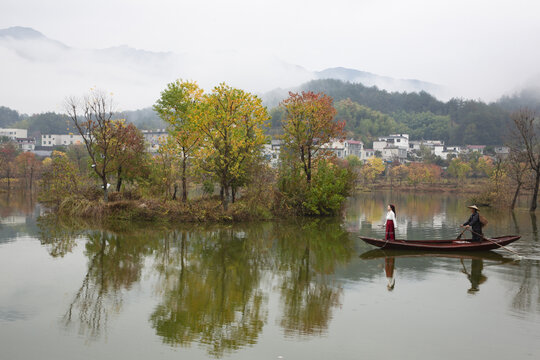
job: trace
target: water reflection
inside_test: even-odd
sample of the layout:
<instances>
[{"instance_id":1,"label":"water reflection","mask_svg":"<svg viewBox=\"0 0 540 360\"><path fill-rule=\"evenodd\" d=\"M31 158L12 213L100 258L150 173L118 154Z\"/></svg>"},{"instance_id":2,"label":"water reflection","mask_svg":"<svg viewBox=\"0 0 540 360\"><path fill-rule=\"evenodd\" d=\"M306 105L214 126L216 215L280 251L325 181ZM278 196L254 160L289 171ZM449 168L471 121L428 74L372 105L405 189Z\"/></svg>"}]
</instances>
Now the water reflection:
<instances>
[{"instance_id":1,"label":"water reflection","mask_svg":"<svg viewBox=\"0 0 540 360\"><path fill-rule=\"evenodd\" d=\"M538 235L537 218L535 213L534 212L530 212L531 224L533 237L535 241L538 241L539 237Z\"/></svg>"},{"instance_id":2,"label":"water reflection","mask_svg":"<svg viewBox=\"0 0 540 360\"><path fill-rule=\"evenodd\" d=\"M40 221L40 240L52 257L62 257L74 250L77 245L84 241L84 254L87 259L87 270L63 317L64 325L69 328L76 327L79 334L95 340L106 330L111 319L122 311L124 297L134 284L140 282L146 259L151 261L150 274L157 275L153 287L158 303L149 317L150 324L166 345L186 347L200 343L212 357L221 357L225 354L257 343L264 325L268 323L268 300L273 288L278 288L282 312L279 322L286 336L311 336L323 334L330 324L333 309L340 307L343 287L332 279L337 266L346 265L354 253L351 237L342 227L338 220L311 220L298 223L275 223L223 226L194 226L171 230L132 229L128 230L88 230L91 226L47 218Z\"/></svg>"},{"instance_id":3,"label":"water reflection","mask_svg":"<svg viewBox=\"0 0 540 360\"><path fill-rule=\"evenodd\" d=\"M33 210L22 225L0 225L0 243L7 227L15 240L32 233L31 241L14 241L0 246L0 251L21 245L19 254L24 254L34 243L40 255L39 269L48 267L53 279L34 275L22 277L22 281L6 281L0 296L0 318L5 317L3 337L12 333L16 326L33 328L35 318L19 319L14 314L32 314L33 307L21 303L19 294L44 291L41 284L54 281L58 265L71 266L80 265L65 284L56 284L55 304L35 313L48 321L47 326L61 318L61 328L89 340L87 349L112 350L120 332L123 339L147 330L153 335L133 345L164 352L164 357L221 358L259 344L261 348L248 350L257 358L272 357L283 354L287 357L320 357L322 347L329 346L329 351L338 354L341 346L346 350L338 358L353 358L357 355L354 340L334 343L332 339L358 336L377 347L375 335L387 330L378 328L381 316L406 312L408 317L393 316L393 329L405 339L412 319L428 324L425 309L437 309L444 301L460 309L477 309L468 305L475 301L481 302L480 316L499 312L503 326L520 326L510 320L536 322L540 311L540 262L533 260L516 261L503 252L443 254L376 250L356 238L357 234L375 236L385 231L377 227L384 215L384 204L395 203L398 209L398 224L408 238L456 238L458 226L467 215L466 200L451 196L380 193L363 195L351 200L343 219L221 225L187 225L172 229L161 229L153 224L112 225L104 227L53 218L39 219L38 228L30 225L37 213ZM482 209L490 221L487 231L492 235L520 232L524 238L513 245L519 253L534 258L539 252L534 218L524 211L511 212ZM5 273L26 263L22 256L0 269ZM458 325L448 320L448 329L461 341ZM22 204L15 210L3 210L2 214L16 215L25 211ZM296 339L309 339L313 347L296 346ZM470 312L448 312L467 321ZM476 321L472 326L480 332L485 325ZM301 353L290 353L292 347L302 348ZM446 342L435 344L437 339L430 339L434 346L445 346ZM268 348L279 349L277 354L269 354Z\"/></svg>"},{"instance_id":4,"label":"water reflection","mask_svg":"<svg viewBox=\"0 0 540 360\"><path fill-rule=\"evenodd\" d=\"M41 211L41 207L35 203L35 197L31 194L27 194L21 191L12 191L14 192L0 193L0 244L12 241L20 234L33 234L36 230L36 221Z\"/></svg>"},{"instance_id":5,"label":"water reflection","mask_svg":"<svg viewBox=\"0 0 540 360\"><path fill-rule=\"evenodd\" d=\"M523 314L525 314L536 311L536 312L540 312L540 266L539 261L525 260L520 262L523 269L522 277L517 282L517 289L515 290L515 294L512 301L512 307Z\"/></svg>"},{"instance_id":6,"label":"water reflection","mask_svg":"<svg viewBox=\"0 0 540 360\"><path fill-rule=\"evenodd\" d=\"M332 310L340 305L342 294L341 286L332 282L329 275L333 274L337 265L346 263L351 259L352 251L352 242L349 236L337 221L327 221L317 220L299 224L295 231L290 227L276 227L277 247L277 259L278 267L282 274L280 284L281 295L284 307L283 313L280 323L288 336L297 335L311 335L324 333L327 329L332 316Z\"/></svg>"},{"instance_id":7,"label":"water reflection","mask_svg":"<svg viewBox=\"0 0 540 360\"><path fill-rule=\"evenodd\" d=\"M385 257L385 267L384 265L386 277L388 281L387 289L390 291L394 290L395 284L394 272L395 262L395 258L393 257Z\"/></svg>"},{"instance_id":8,"label":"water reflection","mask_svg":"<svg viewBox=\"0 0 540 360\"><path fill-rule=\"evenodd\" d=\"M408 258L443 259L459 260L461 272L466 275L470 283L470 286L467 292L473 294L480 290L480 285L487 281L487 276L482 273L484 266L484 260L489 261L491 265L499 265L507 263L512 263L516 261L514 258L504 256L495 252L482 252L462 253L454 252L440 253L425 251L393 250L386 250L377 249L367 251L360 255L360 258L364 260L384 259L384 269L387 282L387 288L390 292L394 289L396 280L394 274L396 266L396 258ZM469 259L471 265L466 265ZM425 271L429 271L426 267Z\"/></svg>"},{"instance_id":9,"label":"water reflection","mask_svg":"<svg viewBox=\"0 0 540 360\"><path fill-rule=\"evenodd\" d=\"M481 258L471 259L470 271L469 272L462 258L461 260L462 268L462 272L467 275L467 276L472 286L468 289L468 293L475 294L479 289L479 285L483 283L487 280L486 276L482 274L483 266L483 259Z\"/></svg>"},{"instance_id":10,"label":"water reflection","mask_svg":"<svg viewBox=\"0 0 540 360\"><path fill-rule=\"evenodd\" d=\"M195 341L207 346L209 354L219 357L228 352L256 342L266 320L267 314L265 304L267 297L260 288L263 267L266 260L264 255L270 245L255 228L255 233L239 231L232 228L217 228L209 233L202 233L195 231L179 231L171 233L165 239L165 246L157 252L157 268L160 273L159 292L162 300L150 317L152 326L165 343L172 345L188 346Z\"/></svg>"},{"instance_id":11,"label":"water reflection","mask_svg":"<svg viewBox=\"0 0 540 360\"><path fill-rule=\"evenodd\" d=\"M106 231L92 231L86 235L85 254L88 259L87 272L83 279L80 287L76 292L63 317L64 324L68 327L77 326L79 334L85 335L90 339L97 338L106 327L110 318L122 310L123 294L134 284L139 281L145 258L152 251L151 240L147 238L148 232L143 231L128 233L120 235ZM72 243L73 239L68 236L54 237L54 249L60 248L65 249L70 247L61 245L64 242ZM55 251L50 255L55 256Z\"/></svg>"}]
</instances>

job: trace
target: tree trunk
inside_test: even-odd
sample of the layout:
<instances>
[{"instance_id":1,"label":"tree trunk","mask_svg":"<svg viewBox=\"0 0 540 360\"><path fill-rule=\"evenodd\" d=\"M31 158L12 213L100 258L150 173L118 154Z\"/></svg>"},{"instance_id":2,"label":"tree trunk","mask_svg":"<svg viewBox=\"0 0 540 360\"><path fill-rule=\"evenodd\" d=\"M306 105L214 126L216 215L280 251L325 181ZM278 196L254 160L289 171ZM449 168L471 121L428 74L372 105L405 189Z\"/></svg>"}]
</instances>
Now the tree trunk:
<instances>
[{"instance_id":1,"label":"tree trunk","mask_svg":"<svg viewBox=\"0 0 540 360\"><path fill-rule=\"evenodd\" d=\"M530 212L531 222L531 223L533 238L536 241L540 240L538 238L538 234L537 219L536 215L534 212Z\"/></svg>"},{"instance_id":2,"label":"tree trunk","mask_svg":"<svg viewBox=\"0 0 540 360\"><path fill-rule=\"evenodd\" d=\"M232 203L235 203L236 193L236 187L232 186L234 187L231 187L232 199Z\"/></svg>"},{"instance_id":3,"label":"tree trunk","mask_svg":"<svg viewBox=\"0 0 540 360\"><path fill-rule=\"evenodd\" d=\"M104 201L107 202L108 202L108 195L107 180L105 176L103 179L102 177L102 185L104 193Z\"/></svg>"},{"instance_id":4,"label":"tree trunk","mask_svg":"<svg viewBox=\"0 0 540 360\"><path fill-rule=\"evenodd\" d=\"M181 177L182 183L182 202L184 202L184 204L187 200L187 188L186 169L186 164L187 158L184 154L182 161L182 179Z\"/></svg>"},{"instance_id":5,"label":"tree trunk","mask_svg":"<svg viewBox=\"0 0 540 360\"><path fill-rule=\"evenodd\" d=\"M535 186L533 190L533 197L531 202L530 211L533 212L536 210L537 206L537 202L538 192L540 184L540 167L536 172L535 182Z\"/></svg>"},{"instance_id":6,"label":"tree trunk","mask_svg":"<svg viewBox=\"0 0 540 360\"><path fill-rule=\"evenodd\" d=\"M522 184L520 183L519 182L515 192L511 205L511 209L512 211L515 207L520 190Z\"/></svg>"},{"instance_id":7,"label":"tree trunk","mask_svg":"<svg viewBox=\"0 0 540 360\"><path fill-rule=\"evenodd\" d=\"M220 199L223 203L224 199L224 190L223 185L220 185Z\"/></svg>"},{"instance_id":8,"label":"tree trunk","mask_svg":"<svg viewBox=\"0 0 540 360\"><path fill-rule=\"evenodd\" d=\"M120 192L122 183L122 167L120 166L118 167L117 176L117 184L116 191L119 192Z\"/></svg>"},{"instance_id":9,"label":"tree trunk","mask_svg":"<svg viewBox=\"0 0 540 360\"><path fill-rule=\"evenodd\" d=\"M172 200L176 200L177 196L178 184L174 183L174 190L172 198Z\"/></svg>"},{"instance_id":10,"label":"tree trunk","mask_svg":"<svg viewBox=\"0 0 540 360\"><path fill-rule=\"evenodd\" d=\"M311 149L308 148L308 166L307 181L310 186L311 180Z\"/></svg>"},{"instance_id":11,"label":"tree trunk","mask_svg":"<svg viewBox=\"0 0 540 360\"><path fill-rule=\"evenodd\" d=\"M34 169L33 166L30 170L30 179L29 188L30 192L32 192L33 178L33 173Z\"/></svg>"},{"instance_id":12,"label":"tree trunk","mask_svg":"<svg viewBox=\"0 0 540 360\"><path fill-rule=\"evenodd\" d=\"M229 186L227 185L222 185L224 192L223 203L223 207L224 211L226 211L228 210L229 194Z\"/></svg>"},{"instance_id":13,"label":"tree trunk","mask_svg":"<svg viewBox=\"0 0 540 360\"><path fill-rule=\"evenodd\" d=\"M307 163L306 164L305 154L306 156L305 151L303 147L302 146L300 156L301 154L301 160L303 164L304 168L304 171L306 175L306 180L308 185L310 185L311 179L311 152L309 148L307 149L308 157Z\"/></svg>"}]
</instances>

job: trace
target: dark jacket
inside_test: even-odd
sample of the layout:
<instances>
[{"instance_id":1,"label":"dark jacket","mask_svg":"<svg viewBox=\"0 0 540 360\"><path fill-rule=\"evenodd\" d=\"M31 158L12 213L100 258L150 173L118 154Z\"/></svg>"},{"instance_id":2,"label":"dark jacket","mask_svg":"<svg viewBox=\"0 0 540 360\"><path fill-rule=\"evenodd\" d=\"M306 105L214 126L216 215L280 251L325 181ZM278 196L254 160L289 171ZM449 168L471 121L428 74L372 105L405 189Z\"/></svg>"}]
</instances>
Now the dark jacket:
<instances>
[{"instance_id":1,"label":"dark jacket","mask_svg":"<svg viewBox=\"0 0 540 360\"><path fill-rule=\"evenodd\" d=\"M468 221L463 224L463 226L470 225L472 229L472 231L478 234L482 234L482 225L480 221L479 212L475 212L469 217ZM477 235L473 234L473 240L481 240L481 237Z\"/></svg>"}]
</instances>

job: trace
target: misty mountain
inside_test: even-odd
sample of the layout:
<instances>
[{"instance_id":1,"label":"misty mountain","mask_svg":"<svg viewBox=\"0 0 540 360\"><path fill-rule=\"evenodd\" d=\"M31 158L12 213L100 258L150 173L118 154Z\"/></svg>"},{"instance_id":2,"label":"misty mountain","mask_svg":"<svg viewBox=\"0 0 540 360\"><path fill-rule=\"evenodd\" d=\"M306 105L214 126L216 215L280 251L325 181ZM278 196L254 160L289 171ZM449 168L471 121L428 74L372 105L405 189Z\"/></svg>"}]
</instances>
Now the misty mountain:
<instances>
[{"instance_id":1,"label":"misty mountain","mask_svg":"<svg viewBox=\"0 0 540 360\"><path fill-rule=\"evenodd\" d=\"M267 54L252 52L224 51L193 54L148 51L123 45L104 49L83 49L72 47L50 38L31 28L13 27L0 30L0 56L3 62L0 73L4 85L0 90L1 104L24 112L63 111L64 99L69 96L80 96L93 87L112 92L120 110L144 108L152 105L168 83L179 78L196 80L204 88L208 90L221 82L253 92L262 93L273 89L292 89L310 80L326 78L332 78L372 85L391 91L427 91L436 95L442 87L422 81L394 79L352 69L334 68L314 72L297 65L288 63ZM286 90L280 92L287 94Z\"/></svg>"},{"instance_id":2,"label":"misty mountain","mask_svg":"<svg viewBox=\"0 0 540 360\"><path fill-rule=\"evenodd\" d=\"M518 110L522 108L528 108L540 114L540 86L530 86L519 91L511 95L506 95L501 98L496 102L509 111L514 111Z\"/></svg>"},{"instance_id":3,"label":"misty mountain","mask_svg":"<svg viewBox=\"0 0 540 360\"><path fill-rule=\"evenodd\" d=\"M334 79L354 83L360 83L367 87L376 86L380 89L384 89L388 91L407 92L416 92L425 91L435 96L439 96L443 94L445 90L442 86L435 84L418 80L410 79L397 79L385 76L382 76L367 72L340 67L335 67L316 72L315 73L315 79Z\"/></svg>"}]
</instances>

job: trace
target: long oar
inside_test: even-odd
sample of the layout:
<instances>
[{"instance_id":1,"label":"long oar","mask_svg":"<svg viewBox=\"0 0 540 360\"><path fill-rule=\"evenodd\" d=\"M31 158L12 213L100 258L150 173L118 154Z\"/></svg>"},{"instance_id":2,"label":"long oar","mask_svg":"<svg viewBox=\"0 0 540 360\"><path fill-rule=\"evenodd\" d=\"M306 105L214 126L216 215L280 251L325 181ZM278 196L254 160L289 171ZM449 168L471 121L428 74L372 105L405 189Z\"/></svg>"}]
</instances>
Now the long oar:
<instances>
[{"instance_id":1,"label":"long oar","mask_svg":"<svg viewBox=\"0 0 540 360\"><path fill-rule=\"evenodd\" d=\"M465 228L456 238L456 240L460 240L464 233L467 229Z\"/></svg>"},{"instance_id":2,"label":"long oar","mask_svg":"<svg viewBox=\"0 0 540 360\"><path fill-rule=\"evenodd\" d=\"M522 256L516 252L494 241L485 237L481 234L479 234L475 232L469 228L466 228L467 231L468 229L471 233L481 237L485 240L490 242L512 253L516 255L521 258L523 258L523 256Z\"/></svg>"}]
</instances>

